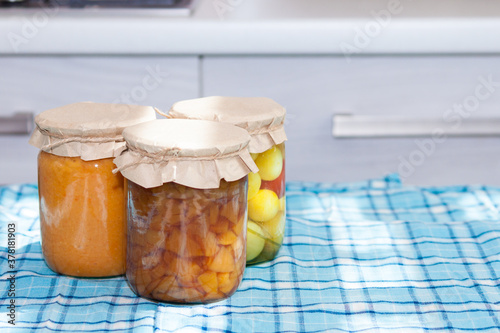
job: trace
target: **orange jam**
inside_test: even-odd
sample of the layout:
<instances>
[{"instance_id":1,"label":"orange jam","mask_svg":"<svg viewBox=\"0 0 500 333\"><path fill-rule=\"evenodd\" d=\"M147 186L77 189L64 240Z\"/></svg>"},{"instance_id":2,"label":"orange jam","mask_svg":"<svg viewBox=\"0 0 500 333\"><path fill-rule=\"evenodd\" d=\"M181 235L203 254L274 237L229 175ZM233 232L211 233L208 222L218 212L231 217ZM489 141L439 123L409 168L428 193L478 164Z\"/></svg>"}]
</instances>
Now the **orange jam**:
<instances>
[{"instance_id":1,"label":"orange jam","mask_svg":"<svg viewBox=\"0 0 500 333\"><path fill-rule=\"evenodd\" d=\"M124 194L124 179L122 175L112 173L114 166L112 158L89 161L84 161L79 157L62 157L41 151L38 158L38 167L42 248L45 261L52 270L60 274L83 277L101 277L121 275L125 273L126 228Z\"/></svg>"},{"instance_id":2,"label":"orange jam","mask_svg":"<svg viewBox=\"0 0 500 333\"><path fill-rule=\"evenodd\" d=\"M241 281L245 269L247 177L231 183L222 180L218 189L196 189L173 183L167 183L154 188L146 189L128 180L128 215L127 278L132 289L140 296L173 303L206 303L226 298L234 293Z\"/></svg>"}]
</instances>

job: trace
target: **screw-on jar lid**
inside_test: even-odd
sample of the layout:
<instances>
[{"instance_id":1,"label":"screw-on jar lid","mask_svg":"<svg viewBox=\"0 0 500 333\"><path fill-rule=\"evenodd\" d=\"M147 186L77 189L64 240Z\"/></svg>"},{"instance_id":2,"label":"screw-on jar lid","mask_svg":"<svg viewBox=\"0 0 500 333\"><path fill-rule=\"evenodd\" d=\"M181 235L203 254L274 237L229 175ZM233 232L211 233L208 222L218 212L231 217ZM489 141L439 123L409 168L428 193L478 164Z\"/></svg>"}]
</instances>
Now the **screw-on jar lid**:
<instances>
[{"instance_id":1,"label":"screw-on jar lid","mask_svg":"<svg viewBox=\"0 0 500 333\"><path fill-rule=\"evenodd\" d=\"M257 172L258 170L249 153L247 147L250 140L249 134L243 129L230 124L199 120L171 119L161 119L147 122L132 126L124 130L123 135L127 144L127 149L114 161L117 166L115 171L120 171L124 177L145 188L156 187L168 182L173 182L198 189L218 188L220 180L234 181L242 178L251 172Z\"/></svg>"},{"instance_id":2,"label":"screw-on jar lid","mask_svg":"<svg viewBox=\"0 0 500 333\"><path fill-rule=\"evenodd\" d=\"M56 155L72 157L80 156L84 160L94 160L119 156L125 145L122 133L125 127L156 119L156 111L151 107L145 106L118 104L109 104L85 102L68 105L44 111L35 117L36 127L29 143L42 150Z\"/></svg>"},{"instance_id":3,"label":"screw-on jar lid","mask_svg":"<svg viewBox=\"0 0 500 333\"><path fill-rule=\"evenodd\" d=\"M260 153L270 148L274 145L282 143L286 140L286 136L283 125L286 112L285 108L271 99L262 97L229 97L214 96L181 101L174 104L169 111L169 115L173 118L201 119L229 123L245 129L249 132L252 137L249 146L250 153Z\"/></svg>"}]
</instances>

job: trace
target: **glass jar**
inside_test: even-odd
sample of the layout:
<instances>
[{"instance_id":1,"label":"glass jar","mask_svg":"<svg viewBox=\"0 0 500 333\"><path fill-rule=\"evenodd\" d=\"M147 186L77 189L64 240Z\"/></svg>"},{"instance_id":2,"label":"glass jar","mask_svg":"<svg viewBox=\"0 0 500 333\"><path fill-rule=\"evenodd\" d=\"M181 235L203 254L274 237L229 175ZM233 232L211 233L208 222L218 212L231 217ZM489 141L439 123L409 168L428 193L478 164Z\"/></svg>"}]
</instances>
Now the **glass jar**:
<instances>
[{"instance_id":1,"label":"glass jar","mask_svg":"<svg viewBox=\"0 0 500 333\"><path fill-rule=\"evenodd\" d=\"M248 209L247 264L259 263L271 260L276 256L283 242L286 220L285 172L285 144L281 143L261 153L252 153L251 155L259 169L258 173L249 173L248 205Z\"/></svg>"},{"instance_id":2,"label":"glass jar","mask_svg":"<svg viewBox=\"0 0 500 333\"><path fill-rule=\"evenodd\" d=\"M246 263L246 240L248 172L258 171L247 148L250 138L246 131L235 126L215 122L195 120L164 119L148 122L127 128L123 133L128 149L115 159L115 164L126 179L127 197L127 263L126 276L132 290L140 296L169 303L208 303L227 298L235 292L242 279Z\"/></svg>"},{"instance_id":3,"label":"glass jar","mask_svg":"<svg viewBox=\"0 0 500 333\"><path fill-rule=\"evenodd\" d=\"M235 292L242 279L245 266L247 176L237 181L229 182L222 180L218 189L196 189L173 183L166 183L158 187L147 189L127 180L128 208L127 278L132 289L141 296L157 300L175 303L207 303L229 297Z\"/></svg>"},{"instance_id":4,"label":"glass jar","mask_svg":"<svg viewBox=\"0 0 500 333\"><path fill-rule=\"evenodd\" d=\"M234 125L246 129L251 136L249 150L260 172L249 174L248 205L247 260L247 265L255 264L268 261L275 258L283 242L286 222L285 181L285 145L286 135L283 127L286 111L282 106L269 98L253 97L229 97L214 96L182 101L173 104L169 112L169 117L179 119L196 119L213 120Z\"/></svg>"},{"instance_id":5,"label":"glass jar","mask_svg":"<svg viewBox=\"0 0 500 333\"><path fill-rule=\"evenodd\" d=\"M124 274L125 270L126 229L124 205L124 181L121 175L112 173L114 166L112 157L94 161L84 161L79 157L64 157L41 151L38 157L38 175L40 206L40 218L42 249L46 263L54 271L61 274L73 276L94 277L114 276Z\"/></svg>"},{"instance_id":6,"label":"glass jar","mask_svg":"<svg viewBox=\"0 0 500 333\"><path fill-rule=\"evenodd\" d=\"M114 164L112 159L124 149L125 144L121 133L126 126L157 118L153 108L149 107L93 103L87 102L73 104L42 112L35 118L36 128L29 142L41 150L38 156L38 184L39 190L41 242L44 259L50 269L61 274L80 277L106 277L125 274L126 256L126 225L124 177L120 174L113 174Z\"/></svg>"}]
</instances>

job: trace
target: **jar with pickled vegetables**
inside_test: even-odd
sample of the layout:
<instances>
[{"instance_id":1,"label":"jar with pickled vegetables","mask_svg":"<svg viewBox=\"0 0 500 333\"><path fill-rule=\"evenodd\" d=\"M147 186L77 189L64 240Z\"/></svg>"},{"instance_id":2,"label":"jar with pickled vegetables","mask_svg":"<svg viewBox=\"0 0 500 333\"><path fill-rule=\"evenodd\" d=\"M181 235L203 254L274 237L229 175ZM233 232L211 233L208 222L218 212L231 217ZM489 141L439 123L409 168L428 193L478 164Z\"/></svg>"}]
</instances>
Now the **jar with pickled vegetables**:
<instances>
[{"instance_id":1,"label":"jar with pickled vegetables","mask_svg":"<svg viewBox=\"0 0 500 333\"><path fill-rule=\"evenodd\" d=\"M128 149L115 159L116 171L120 171L127 180L127 217L128 229L126 277L131 287L139 296L169 303L208 303L224 299L234 294L242 279L245 266L248 173L257 169L247 149L250 137L246 131L232 125L206 121L176 120L163 119L141 124L126 129L123 133Z\"/></svg>"},{"instance_id":2,"label":"jar with pickled vegetables","mask_svg":"<svg viewBox=\"0 0 500 333\"><path fill-rule=\"evenodd\" d=\"M38 157L38 179L40 206L40 222L42 251L46 264L55 272L66 275L82 277L105 277L125 274L126 229L124 179L120 174L113 174L114 165L112 160L126 147L121 133L126 126L154 119L156 114L153 108L113 104L100 104L87 102L73 104L45 111L35 118L36 128L29 142L41 150Z\"/></svg>"},{"instance_id":3,"label":"jar with pickled vegetables","mask_svg":"<svg viewBox=\"0 0 500 333\"><path fill-rule=\"evenodd\" d=\"M168 113L171 118L212 120L232 124L247 130L251 136L249 150L259 170L255 173L250 173L248 177L248 206L247 265L255 264L268 261L275 258L282 244L285 230L286 219L285 184L285 146L286 136L283 125L286 112L282 106L269 98L253 97L227 97L213 96L203 98L181 101L174 104Z\"/></svg>"}]
</instances>

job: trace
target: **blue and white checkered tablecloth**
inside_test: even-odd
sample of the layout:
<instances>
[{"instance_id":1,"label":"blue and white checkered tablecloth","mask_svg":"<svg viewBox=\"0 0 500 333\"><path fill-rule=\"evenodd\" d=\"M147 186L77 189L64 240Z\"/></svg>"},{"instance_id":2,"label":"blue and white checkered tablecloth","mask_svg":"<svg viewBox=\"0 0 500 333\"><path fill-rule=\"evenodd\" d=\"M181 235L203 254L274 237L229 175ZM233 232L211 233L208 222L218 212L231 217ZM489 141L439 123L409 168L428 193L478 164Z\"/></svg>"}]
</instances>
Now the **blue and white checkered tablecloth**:
<instances>
[{"instance_id":1,"label":"blue and white checkered tablecloth","mask_svg":"<svg viewBox=\"0 0 500 333\"><path fill-rule=\"evenodd\" d=\"M135 296L123 278L97 279L76 279L57 275L46 266L41 253L36 185L0 187L0 248L2 260L0 275L0 332L60 331L77 332L133 331L138 332L299 332L500 332L500 326L500 188L481 186L464 186L421 188L402 185L397 176L392 175L382 179L346 184L334 184L293 182L287 184L287 225L285 241L279 255L274 261L247 269L239 289L230 299L209 305L179 306L155 303ZM7 264L7 227L8 223L16 223L16 277L15 284L16 326L10 326L7 306L12 298L8 296L10 270Z\"/></svg>"}]
</instances>

